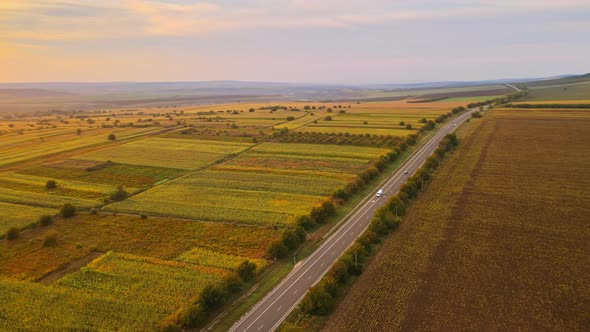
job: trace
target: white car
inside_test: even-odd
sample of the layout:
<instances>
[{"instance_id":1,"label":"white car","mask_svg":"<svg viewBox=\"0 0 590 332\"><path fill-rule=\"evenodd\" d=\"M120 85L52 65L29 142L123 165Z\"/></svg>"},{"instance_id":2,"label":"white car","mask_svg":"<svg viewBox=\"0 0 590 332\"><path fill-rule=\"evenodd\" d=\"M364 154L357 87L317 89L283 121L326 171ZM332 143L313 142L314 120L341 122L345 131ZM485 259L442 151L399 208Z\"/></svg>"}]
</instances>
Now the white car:
<instances>
[{"instance_id":1,"label":"white car","mask_svg":"<svg viewBox=\"0 0 590 332\"><path fill-rule=\"evenodd\" d=\"M381 189L379 190L378 191L376 194L376 197L381 197L383 194L383 189Z\"/></svg>"},{"instance_id":2,"label":"white car","mask_svg":"<svg viewBox=\"0 0 590 332\"><path fill-rule=\"evenodd\" d=\"M409 174L409 170L405 170L404 173L405 174Z\"/></svg>"}]
</instances>

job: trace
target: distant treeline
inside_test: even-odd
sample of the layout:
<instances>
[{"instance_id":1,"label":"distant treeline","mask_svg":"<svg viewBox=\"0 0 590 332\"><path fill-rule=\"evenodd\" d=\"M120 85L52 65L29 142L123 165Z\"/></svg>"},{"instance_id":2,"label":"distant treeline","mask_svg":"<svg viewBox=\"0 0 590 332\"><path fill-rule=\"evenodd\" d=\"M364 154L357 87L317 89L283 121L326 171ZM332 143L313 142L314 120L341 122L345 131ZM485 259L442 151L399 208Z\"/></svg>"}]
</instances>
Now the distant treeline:
<instances>
[{"instance_id":1,"label":"distant treeline","mask_svg":"<svg viewBox=\"0 0 590 332\"><path fill-rule=\"evenodd\" d=\"M444 97L428 98L427 98L412 100L406 102L408 103L425 103L438 101L447 99L450 97L446 96L442 96Z\"/></svg>"},{"instance_id":2,"label":"distant treeline","mask_svg":"<svg viewBox=\"0 0 590 332\"><path fill-rule=\"evenodd\" d=\"M564 108L568 109L585 108L590 108L590 104L513 104L509 103L504 107L515 108L559 108L563 109Z\"/></svg>"}]
</instances>

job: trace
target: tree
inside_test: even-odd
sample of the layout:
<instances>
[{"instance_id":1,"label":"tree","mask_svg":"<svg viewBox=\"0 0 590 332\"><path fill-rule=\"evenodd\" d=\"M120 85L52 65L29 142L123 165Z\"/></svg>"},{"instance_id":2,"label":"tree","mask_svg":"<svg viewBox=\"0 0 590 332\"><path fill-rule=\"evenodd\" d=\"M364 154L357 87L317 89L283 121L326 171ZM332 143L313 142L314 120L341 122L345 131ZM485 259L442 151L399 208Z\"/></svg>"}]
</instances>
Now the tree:
<instances>
[{"instance_id":1,"label":"tree","mask_svg":"<svg viewBox=\"0 0 590 332\"><path fill-rule=\"evenodd\" d=\"M330 293L324 288L322 284L320 284L308 290L309 292L302 302L301 306L303 310L308 313L320 315L325 315L329 313L333 308L334 304L334 300Z\"/></svg>"},{"instance_id":2,"label":"tree","mask_svg":"<svg viewBox=\"0 0 590 332\"><path fill-rule=\"evenodd\" d=\"M282 241L276 241L271 244L271 245L268 251L269 256L272 258L279 259L285 257L288 253L288 248L284 245Z\"/></svg>"},{"instance_id":3,"label":"tree","mask_svg":"<svg viewBox=\"0 0 590 332\"><path fill-rule=\"evenodd\" d=\"M82 129L78 128L76 133L78 134L76 135L81 135L82 131Z\"/></svg>"},{"instance_id":4,"label":"tree","mask_svg":"<svg viewBox=\"0 0 590 332\"><path fill-rule=\"evenodd\" d=\"M307 215L302 215L304 216L299 216L296 221L296 225L302 228L307 229L311 229L315 224L314 220L309 216Z\"/></svg>"},{"instance_id":5,"label":"tree","mask_svg":"<svg viewBox=\"0 0 590 332\"><path fill-rule=\"evenodd\" d=\"M288 116L286 120L288 121L292 121L296 119L295 118L294 116Z\"/></svg>"},{"instance_id":6,"label":"tree","mask_svg":"<svg viewBox=\"0 0 590 332\"><path fill-rule=\"evenodd\" d=\"M283 233L282 240L283 244L286 246L289 251L291 251L295 249L299 246L300 243L299 238L296 233L292 230L288 230Z\"/></svg>"},{"instance_id":7,"label":"tree","mask_svg":"<svg viewBox=\"0 0 590 332\"><path fill-rule=\"evenodd\" d=\"M345 201L349 199L350 195L347 191L342 188L338 189L331 195L335 198Z\"/></svg>"},{"instance_id":8,"label":"tree","mask_svg":"<svg viewBox=\"0 0 590 332\"><path fill-rule=\"evenodd\" d=\"M113 133L112 133L108 135L108 140L114 141L115 139L116 141L116 135Z\"/></svg>"},{"instance_id":9,"label":"tree","mask_svg":"<svg viewBox=\"0 0 590 332\"><path fill-rule=\"evenodd\" d=\"M254 278L256 270L256 264L248 260L246 260L240 264L237 269L237 272L239 276L242 280L246 282L251 280Z\"/></svg>"},{"instance_id":10,"label":"tree","mask_svg":"<svg viewBox=\"0 0 590 332\"><path fill-rule=\"evenodd\" d=\"M200 303L203 308L208 311L212 310L216 308L225 301L227 295L225 290L218 285L207 285L202 291L200 295Z\"/></svg>"},{"instance_id":11,"label":"tree","mask_svg":"<svg viewBox=\"0 0 590 332\"><path fill-rule=\"evenodd\" d=\"M409 130L412 129L412 125L408 123L408 124L405 125L405 128Z\"/></svg>"},{"instance_id":12,"label":"tree","mask_svg":"<svg viewBox=\"0 0 590 332\"><path fill-rule=\"evenodd\" d=\"M46 183L46 189L55 189L57 186L57 182L54 180L48 180Z\"/></svg>"},{"instance_id":13,"label":"tree","mask_svg":"<svg viewBox=\"0 0 590 332\"><path fill-rule=\"evenodd\" d=\"M110 195L111 200L115 201L119 201L123 200L128 197L128 192L125 191L122 186L119 186L116 191L112 192Z\"/></svg>"},{"instance_id":14,"label":"tree","mask_svg":"<svg viewBox=\"0 0 590 332\"><path fill-rule=\"evenodd\" d=\"M67 218L71 217L75 215L76 211L75 207L71 204L70 203L66 203L61 207L60 211L60 215L61 213L62 217Z\"/></svg>"}]
</instances>

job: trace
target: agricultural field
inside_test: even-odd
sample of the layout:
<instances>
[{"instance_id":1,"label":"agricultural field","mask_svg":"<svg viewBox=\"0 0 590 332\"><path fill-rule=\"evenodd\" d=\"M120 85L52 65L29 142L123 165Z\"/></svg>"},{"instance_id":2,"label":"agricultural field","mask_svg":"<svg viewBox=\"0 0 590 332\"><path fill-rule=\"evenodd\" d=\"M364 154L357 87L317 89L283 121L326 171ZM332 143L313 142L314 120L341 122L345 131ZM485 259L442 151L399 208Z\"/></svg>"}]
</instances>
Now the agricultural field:
<instances>
[{"instance_id":1,"label":"agricultural field","mask_svg":"<svg viewBox=\"0 0 590 332\"><path fill-rule=\"evenodd\" d=\"M17 134L8 134L3 136L0 145L1 149L0 156L0 167L12 164L19 162L73 150L94 145L107 144L113 144L107 140L109 134L114 133L118 139L128 139L151 132L155 128L128 128L106 129L101 128L85 131L78 135L75 128L68 132L50 133L44 135L43 131L36 132L36 131L21 135Z\"/></svg>"},{"instance_id":2,"label":"agricultural field","mask_svg":"<svg viewBox=\"0 0 590 332\"><path fill-rule=\"evenodd\" d=\"M77 158L84 160L100 161L104 162L109 160L116 163L190 170L199 168L220 160L228 155L241 152L251 146L251 144L234 142L227 142L187 139L157 138L150 138L116 146L111 148L98 150L77 156Z\"/></svg>"},{"instance_id":3,"label":"agricultural field","mask_svg":"<svg viewBox=\"0 0 590 332\"><path fill-rule=\"evenodd\" d=\"M0 259L3 263L0 267L0 275L25 280L37 280L60 269L65 264L85 257L95 251L104 252L113 251L168 260L194 257L195 250L201 249L229 256L246 257L258 262L265 257L266 249L269 242L280 237L280 231L268 228L232 225L224 223L200 222L185 220L158 218L142 219L136 216L98 214L98 215L81 214L69 219L60 219L48 227L38 227L22 233L16 242L0 242ZM58 235L58 247L44 247L40 245L45 234L50 231L55 231Z\"/></svg>"},{"instance_id":4,"label":"agricultural field","mask_svg":"<svg viewBox=\"0 0 590 332\"><path fill-rule=\"evenodd\" d=\"M369 167L371 162L389 151L389 149L308 144L263 143L229 161L151 189L123 201L104 207L108 211L131 212L137 213L142 212L159 215L167 215L204 220L251 223L265 225L287 225L292 223L297 216L308 214L311 209L322 201L335 190L342 187L359 173Z\"/></svg>"},{"instance_id":5,"label":"agricultural field","mask_svg":"<svg viewBox=\"0 0 590 332\"><path fill-rule=\"evenodd\" d=\"M265 257L269 243L281 237L280 232L271 228L249 227L225 224L154 218L144 219L134 216L91 215L81 214L71 219L60 219L47 227L39 227L23 233L16 241L0 241L0 292L3 296L0 324L11 329L34 329L39 326L51 329L94 329L153 330L184 306L192 304L204 286L218 283L235 269L236 265L249 258L260 269L267 264ZM44 236L51 232L57 233L57 246L41 246ZM48 316L42 313L48 306L52 306L52 315ZM97 257L88 263L86 257ZM24 315L34 315L26 320Z\"/></svg>"},{"instance_id":6,"label":"agricultural field","mask_svg":"<svg viewBox=\"0 0 590 332\"><path fill-rule=\"evenodd\" d=\"M392 234L324 326L325 331L394 330L557 330L586 331L588 319L587 309L590 296L587 279L590 274L590 232L587 224L590 219L590 180L588 176L590 139L587 134L590 116L586 110L558 109L546 110L501 109L492 111L465 129L459 149L443 165L428 188L411 207L400 229Z\"/></svg>"},{"instance_id":7,"label":"agricultural field","mask_svg":"<svg viewBox=\"0 0 590 332\"><path fill-rule=\"evenodd\" d=\"M56 213L55 209L41 207L25 206L18 204L13 204L4 202L0 202L0 211L2 211L4 216L0 221L0 237L3 237L5 233L9 228L14 227L23 228L37 221L38 217L42 215Z\"/></svg>"},{"instance_id":8,"label":"agricultural field","mask_svg":"<svg viewBox=\"0 0 590 332\"><path fill-rule=\"evenodd\" d=\"M156 330L170 323L177 323L190 312L199 310L201 292L208 287L225 287L226 278L235 276L237 268L246 260L254 263L258 272L275 263L268 258L272 243L282 242L284 231L294 229L296 218L306 214L371 166L405 137L421 127L421 119L434 119L454 107L453 103L431 103L427 106L399 102L352 104L290 102L279 105L264 103L245 103L195 106L170 109L110 110L65 113L47 112L35 115L11 114L0 118L0 134L4 157L0 152L0 211L5 216L0 225L0 235L15 227L20 229L16 239L0 239L0 325L11 330L35 330L41 327L51 330ZM306 130L316 123L330 129L338 137L358 132L353 145L343 140L326 141L309 134L306 143L280 142L277 133L288 132L305 135ZM78 211L74 217L64 218L57 213L66 202L74 205ZM120 201L111 197L120 186L128 194ZM41 225L38 221L41 215L53 215L50 225ZM412 122L412 130L401 125L400 121ZM323 121L327 116L333 116L333 122ZM49 306L52 315L44 314Z\"/></svg>"},{"instance_id":9,"label":"agricultural field","mask_svg":"<svg viewBox=\"0 0 590 332\"><path fill-rule=\"evenodd\" d=\"M349 108L336 109L331 113L316 115L316 119L296 128L299 132L348 134L377 135L386 135L402 137L415 133L417 129L423 127L423 119L433 120L442 114L446 113L453 107L463 105L456 102L436 102L420 104L411 103L407 101L363 103L354 105Z\"/></svg>"},{"instance_id":10,"label":"agricultural field","mask_svg":"<svg viewBox=\"0 0 590 332\"><path fill-rule=\"evenodd\" d=\"M578 80L570 82L567 80L558 80L541 84L542 83L526 85L531 91L525 101L552 101L550 102L558 101L562 101L566 102L571 101L579 101L588 100L590 97L590 77L586 77L586 80Z\"/></svg>"}]
</instances>

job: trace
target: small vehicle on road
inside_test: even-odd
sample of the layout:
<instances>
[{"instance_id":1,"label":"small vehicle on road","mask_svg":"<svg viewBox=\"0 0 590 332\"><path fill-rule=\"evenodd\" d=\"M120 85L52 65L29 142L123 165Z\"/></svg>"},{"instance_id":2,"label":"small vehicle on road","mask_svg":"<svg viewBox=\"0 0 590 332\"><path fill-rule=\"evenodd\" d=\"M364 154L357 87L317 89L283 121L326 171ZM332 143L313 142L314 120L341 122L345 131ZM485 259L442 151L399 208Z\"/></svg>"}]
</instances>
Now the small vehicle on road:
<instances>
[{"instance_id":1,"label":"small vehicle on road","mask_svg":"<svg viewBox=\"0 0 590 332\"><path fill-rule=\"evenodd\" d=\"M383 189L381 189L379 190L378 191L376 194L376 197L381 197L383 194Z\"/></svg>"},{"instance_id":2,"label":"small vehicle on road","mask_svg":"<svg viewBox=\"0 0 590 332\"><path fill-rule=\"evenodd\" d=\"M404 173L404 174L408 175L406 174L409 174L409 170L405 170Z\"/></svg>"}]
</instances>

